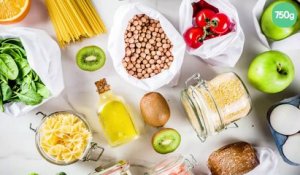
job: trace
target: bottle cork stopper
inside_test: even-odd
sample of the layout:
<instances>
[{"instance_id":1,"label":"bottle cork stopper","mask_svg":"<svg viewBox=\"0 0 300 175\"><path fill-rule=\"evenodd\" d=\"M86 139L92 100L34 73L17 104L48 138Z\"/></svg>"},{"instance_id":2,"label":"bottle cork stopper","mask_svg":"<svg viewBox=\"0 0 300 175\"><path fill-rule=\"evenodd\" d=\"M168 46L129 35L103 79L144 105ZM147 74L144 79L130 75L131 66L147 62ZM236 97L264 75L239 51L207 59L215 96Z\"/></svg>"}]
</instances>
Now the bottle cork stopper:
<instances>
[{"instance_id":1,"label":"bottle cork stopper","mask_svg":"<svg viewBox=\"0 0 300 175\"><path fill-rule=\"evenodd\" d=\"M95 84L97 88L98 93L101 94L105 92L110 90L110 86L111 85L107 84L107 82L105 78L101 79L99 81L95 82Z\"/></svg>"}]
</instances>

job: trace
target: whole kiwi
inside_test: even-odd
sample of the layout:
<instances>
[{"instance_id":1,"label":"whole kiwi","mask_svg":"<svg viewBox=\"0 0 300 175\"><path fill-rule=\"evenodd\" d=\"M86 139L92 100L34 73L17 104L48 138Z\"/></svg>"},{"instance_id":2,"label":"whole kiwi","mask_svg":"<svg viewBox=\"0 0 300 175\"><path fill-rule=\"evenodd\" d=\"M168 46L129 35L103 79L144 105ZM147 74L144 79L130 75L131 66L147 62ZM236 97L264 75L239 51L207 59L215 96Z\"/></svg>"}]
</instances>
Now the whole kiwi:
<instances>
[{"instance_id":1,"label":"whole kiwi","mask_svg":"<svg viewBox=\"0 0 300 175\"><path fill-rule=\"evenodd\" d=\"M142 115L143 118L146 124L147 124L154 127L161 127L165 125L169 119L170 117L170 109L168 104L166 100L160 93L156 92L150 92L146 94L145 94L141 100L140 103L140 108Z\"/></svg>"}]
</instances>

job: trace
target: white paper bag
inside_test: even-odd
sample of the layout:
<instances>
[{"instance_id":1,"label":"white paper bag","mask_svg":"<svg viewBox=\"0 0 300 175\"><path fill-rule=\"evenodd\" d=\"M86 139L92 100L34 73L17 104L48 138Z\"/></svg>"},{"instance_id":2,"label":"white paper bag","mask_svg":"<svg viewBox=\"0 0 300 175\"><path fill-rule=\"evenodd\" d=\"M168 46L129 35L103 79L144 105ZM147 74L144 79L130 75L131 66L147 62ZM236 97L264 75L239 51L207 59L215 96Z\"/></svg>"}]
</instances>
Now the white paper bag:
<instances>
[{"instance_id":1,"label":"white paper bag","mask_svg":"<svg viewBox=\"0 0 300 175\"><path fill-rule=\"evenodd\" d=\"M131 84L147 91L152 91L161 87L168 84L175 85L178 83L179 75L183 61L185 52L185 43L182 37L173 26L165 17L155 10L151 8L145 6L139 3L130 3L130 4L119 7L115 14L112 29L111 29L108 41L108 49L109 53L112 58L114 67L117 73L125 80ZM158 74L150 78L144 79L138 79L128 74L122 63L125 53L125 48L124 35L129 22L133 17L138 14L145 14L152 18L160 21L161 26L173 45L172 53L174 57L174 60L169 69L165 70Z\"/></svg>"},{"instance_id":2,"label":"white paper bag","mask_svg":"<svg viewBox=\"0 0 300 175\"><path fill-rule=\"evenodd\" d=\"M30 28L18 27L20 28L0 28L0 38L19 38L21 41L25 49L27 55L27 59L31 68L36 72L51 94L49 98L43 100L41 104L33 106L23 104L14 102L5 104L5 114L16 116L19 116L35 108L49 100L57 96L61 93L64 88L63 77L61 62L61 54L60 49L56 42L45 32L41 30Z\"/></svg>"},{"instance_id":3,"label":"white paper bag","mask_svg":"<svg viewBox=\"0 0 300 175\"><path fill-rule=\"evenodd\" d=\"M246 174L248 175L273 175L275 174L278 162L277 156L276 155L272 149L265 147L255 147L255 148L257 152L257 156L259 161L259 165L254 169L250 172Z\"/></svg>"},{"instance_id":4,"label":"white paper bag","mask_svg":"<svg viewBox=\"0 0 300 175\"><path fill-rule=\"evenodd\" d=\"M218 8L221 13L225 13L231 20L235 25L233 31L223 36L214 38L213 39L205 40L202 46L196 49L187 48L187 51L189 54L197 56L201 58L206 62L218 66L228 66L233 67L237 62L242 54L245 38L244 34L240 25L238 14L235 8L229 1L225 0L206 0L206 2ZM193 13L192 2L197 2L200 0L183 0L180 7L179 19L180 21L180 31L182 35L188 28L192 27Z\"/></svg>"},{"instance_id":5,"label":"white paper bag","mask_svg":"<svg viewBox=\"0 0 300 175\"><path fill-rule=\"evenodd\" d=\"M264 10L273 0L258 0L256 4L253 9L252 13L252 17L254 22L256 32L261 42L267 47L271 49L278 50L291 50L300 49L299 43L300 39L300 31L282 40L278 41L269 41L263 33L260 26L260 21L262 14Z\"/></svg>"}]
</instances>

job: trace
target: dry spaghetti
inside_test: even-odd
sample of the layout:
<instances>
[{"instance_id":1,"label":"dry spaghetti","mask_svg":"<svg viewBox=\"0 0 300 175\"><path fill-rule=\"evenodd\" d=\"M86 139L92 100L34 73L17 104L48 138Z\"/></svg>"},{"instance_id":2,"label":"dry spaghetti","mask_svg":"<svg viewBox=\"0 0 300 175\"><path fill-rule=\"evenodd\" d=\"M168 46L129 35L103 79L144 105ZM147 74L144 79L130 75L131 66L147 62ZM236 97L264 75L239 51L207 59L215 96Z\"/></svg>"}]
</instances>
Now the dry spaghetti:
<instances>
[{"instance_id":1,"label":"dry spaghetti","mask_svg":"<svg viewBox=\"0 0 300 175\"><path fill-rule=\"evenodd\" d=\"M92 0L46 0L46 4L48 9L49 14L57 36L57 39L61 46L63 47L68 44L79 40L83 38L87 38L106 32L105 27L101 19L97 13L91 1Z\"/></svg>"}]
</instances>

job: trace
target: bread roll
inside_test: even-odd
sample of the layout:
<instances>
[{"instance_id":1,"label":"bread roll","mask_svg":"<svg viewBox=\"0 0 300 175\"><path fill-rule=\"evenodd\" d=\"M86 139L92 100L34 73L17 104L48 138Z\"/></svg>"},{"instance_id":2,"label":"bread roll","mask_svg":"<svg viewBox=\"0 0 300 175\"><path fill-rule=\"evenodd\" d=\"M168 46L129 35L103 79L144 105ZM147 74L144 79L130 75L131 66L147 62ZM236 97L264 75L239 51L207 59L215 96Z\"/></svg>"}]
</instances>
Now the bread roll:
<instances>
[{"instance_id":1,"label":"bread roll","mask_svg":"<svg viewBox=\"0 0 300 175\"><path fill-rule=\"evenodd\" d=\"M219 149L211 154L208 160L208 166L211 171L212 175L242 175L254 169L259 163L258 159L257 158L255 149L248 143L244 142L239 142L231 144L230 144Z\"/></svg>"}]
</instances>

